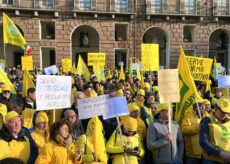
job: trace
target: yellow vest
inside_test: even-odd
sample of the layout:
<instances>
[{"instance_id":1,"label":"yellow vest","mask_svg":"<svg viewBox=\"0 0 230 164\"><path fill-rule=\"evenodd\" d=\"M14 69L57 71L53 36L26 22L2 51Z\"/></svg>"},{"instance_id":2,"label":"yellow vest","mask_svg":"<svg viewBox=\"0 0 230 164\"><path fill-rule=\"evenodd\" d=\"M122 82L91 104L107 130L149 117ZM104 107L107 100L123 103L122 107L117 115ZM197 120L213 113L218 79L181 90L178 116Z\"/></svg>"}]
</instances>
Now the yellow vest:
<instances>
[{"instance_id":1,"label":"yellow vest","mask_svg":"<svg viewBox=\"0 0 230 164\"><path fill-rule=\"evenodd\" d=\"M30 154L30 143L28 138L26 137L25 136L26 141L21 141L13 140L9 142L7 142L1 139L0 142L1 147L0 156L0 160L6 158L10 157L14 158L18 158L24 161L25 164L29 160Z\"/></svg>"},{"instance_id":2,"label":"yellow vest","mask_svg":"<svg viewBox=\"0 0 230 164\"><path fill-rule=\"evenodd\" d=\"M225 123L220 123L215 117L212 112L212 114L209 117L211 121L211 123L209 123L209 140L213 146L217 147L218 148L222 151L225 151L230 153L230 121L229 121ZM208 153L204 151L203 155L205 159L207 159L224 163L224 161L220 159L220 157L219 156L207 154Z\"/></svg>"}]
</instances>

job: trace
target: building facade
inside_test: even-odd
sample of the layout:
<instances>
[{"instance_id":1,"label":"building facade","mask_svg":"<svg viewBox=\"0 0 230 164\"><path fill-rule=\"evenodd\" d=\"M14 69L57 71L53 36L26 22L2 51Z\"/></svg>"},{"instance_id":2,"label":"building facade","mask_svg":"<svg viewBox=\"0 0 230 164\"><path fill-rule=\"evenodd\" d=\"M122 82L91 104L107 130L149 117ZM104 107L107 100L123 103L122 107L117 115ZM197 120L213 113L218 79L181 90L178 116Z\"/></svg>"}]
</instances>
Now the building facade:
<instances>
[{"instance_id":1,"label":"building facade","mask_svg":"<svg viewBox=\"0 0 230 164\"><path fill-rule=\"evenodd\" d=\"M118 66L122 61L127 69L129 57L141 58L141 43L158 43L160 46L160 65L166 68L174 68L177 66L179 54L179 46L183 45L186 55L201 56L213 58L216 55L217 62L221 62L226 68L230 68L230 45L229 41L230 33L230 0L128 0L0 0L0 11L6 13L14 22L20 30L31 47L32 46L34 66L42 68L55 64L60 65L62 58L66 57L71 58L75 64L80 54L87 63L87 52L106 52L106 65L110 67ZM20 64L20 58L23 52L19 47L10 45L5 45L7 66L15 66ZM0 35L0 58L4 58L3 35ZM1 16L0 33L3 34L2 21Z\"/></svg>"}]
</instances>

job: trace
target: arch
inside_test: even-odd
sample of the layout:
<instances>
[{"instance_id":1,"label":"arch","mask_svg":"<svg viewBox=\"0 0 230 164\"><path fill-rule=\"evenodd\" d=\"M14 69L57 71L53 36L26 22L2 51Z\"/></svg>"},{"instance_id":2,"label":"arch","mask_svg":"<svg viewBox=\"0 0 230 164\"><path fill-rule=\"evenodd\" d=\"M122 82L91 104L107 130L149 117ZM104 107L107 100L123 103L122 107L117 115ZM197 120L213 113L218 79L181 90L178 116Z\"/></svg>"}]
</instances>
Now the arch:
<instances>
[{"instance_id":1,"label":"arch","mask_svg":"<svg viewBox=\"0 0 230 164\"><path fill-rule=\"evenodd\" d=\"M21 56L25 55L24 54L24 52L20 47L8 44L6 45L5 46L5 50L7 55L6 56L6 65L9 66L14 66L21 65ZM3 22L1 22L0 25L0 51L3 52L4 52L3 33ZM15 24L19 31L21 32L22 36L24 36L24 33L21 27L16 24ZM4 53L1 53L0 55L0 59L5 59Z\"/></svg>"},{"instance_id":2,"label":"arch","mask_svg":"<svg viewBox=\"0 0 230 164\"><path fill-rule=\"evenodd\" d=\"M230 32L228 29L222 28L215 28L210 34L208 38L209 38L208 43L209 41L208 48L208 54L209 58L213 58L216 57L216 61L226 68L227 70L230 66L230 43L229 45L230 37Z\"/></svg>"},{"instance_id":3,"label":"arch","mask_svg":"<svg viewBox=\"0 0 230 164\"><path fill-rule=\"evenodd\" d=\"M142 42L145 43L158 43L160 47L159 48L159 53L160 65L166 67L164 68L169 68L170 64L170 40L169 33L164 29L160 27L154 26L147 28L144 32L142 36Z\"/></svg>"},{"instance_id":4,"label":"arch","mask_svg":"<svg viewBox=\"0 0 230 164\"><path fill-rule=\"evenodd\" d=\"M90 52L99 52L100 50L100 37L98 31L93 27L89 25L80 25L76 27L75 27L71 33L71 47L72 55L71 55L73 63L77 63L78 57L80 53L82 57L86 64L87 62L87 53Z\"/></svg>"}]
</instances>

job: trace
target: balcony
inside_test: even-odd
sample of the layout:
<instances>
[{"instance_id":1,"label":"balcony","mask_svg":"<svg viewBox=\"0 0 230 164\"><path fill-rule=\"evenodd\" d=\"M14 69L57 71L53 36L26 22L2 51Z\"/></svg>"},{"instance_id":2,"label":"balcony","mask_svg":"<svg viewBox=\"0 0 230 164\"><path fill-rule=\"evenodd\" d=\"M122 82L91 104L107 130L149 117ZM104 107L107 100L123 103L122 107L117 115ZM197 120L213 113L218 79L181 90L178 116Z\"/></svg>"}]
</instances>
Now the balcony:
<instances>
[{"instance_id":1,"label":"balcony","mask_svg":"<svg viewBox=\"0 0 230 164\"><path fill-rule=\"evenodd\" d=\"M34 8L37 9L42 9L47 10L54 9L52 10L58 9L58 0L34 0Z\"/></svg>"},{"instance_id":2,"label":"balcony","mask_svg":"<svg viewBox=\"0 0 230 164\"><path fill-rule=\"evenodd\" d=\"M81 12L91 12L108 13L117 13L121 14L126 13L130 13L134 12L134 0L125 0L127 1L121 0L110 0L110 3L99 3L95 0L74 0L74 11Z\"/></svg>"},{"instance_id":3,"label":"balcony","mask_svg":"<svg viewBox=\"0 0 230 164\"><path fill-rule=\"evenodd\" d=\"M0 0L0 7L3 8L19 8L20 6L20 0Z\"/></svg>"},{"instance_id":4,"label":"balcony","mask_svg":"<svg viewBox=\"0 0 230 164\"><path fill-rule=\"evenodd\" d=\"M213 1L213 15L216 16L230 16L230 1L229 4L225 3L218 3L217 1Z\"/></svg>"}]
</instances>

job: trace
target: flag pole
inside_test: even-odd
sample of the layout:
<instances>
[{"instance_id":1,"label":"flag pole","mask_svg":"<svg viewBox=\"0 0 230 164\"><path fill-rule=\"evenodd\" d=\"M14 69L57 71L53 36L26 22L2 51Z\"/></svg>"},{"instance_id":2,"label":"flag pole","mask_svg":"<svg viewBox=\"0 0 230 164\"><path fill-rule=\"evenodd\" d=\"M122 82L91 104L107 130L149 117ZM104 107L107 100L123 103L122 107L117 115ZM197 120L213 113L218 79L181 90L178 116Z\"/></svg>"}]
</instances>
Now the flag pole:
<instances>
[{"instance_id":1,"label":"flag pole","mask_svg":"<svg viewBox=\"0 0 230 164\"><path fill-rule=\"evenodd\" d=\"M3 43L4 54L5 62L5 67L7 67L7 63L6 54L6 45L7 44Z\"/></svg>"}]
</instances>

